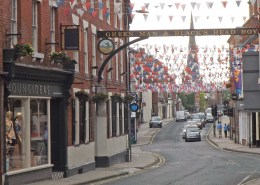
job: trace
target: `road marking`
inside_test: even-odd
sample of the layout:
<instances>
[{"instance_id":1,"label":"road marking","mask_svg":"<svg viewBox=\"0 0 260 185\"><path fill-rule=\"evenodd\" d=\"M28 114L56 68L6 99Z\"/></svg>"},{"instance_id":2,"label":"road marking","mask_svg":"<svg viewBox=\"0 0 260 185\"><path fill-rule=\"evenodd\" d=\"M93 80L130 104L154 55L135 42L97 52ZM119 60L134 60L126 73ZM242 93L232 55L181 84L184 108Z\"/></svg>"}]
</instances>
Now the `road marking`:
<instances>
[{"instance_id":1,"label":"road marking","mask_svg":"<svg viewBox=\"0 0 260 185\"><path fill-rule=\"evenodd\" d=\"M152 166L149 166L146 168L135 171L133 171L130 173L123 175L119 175L121 176L114 177L107 179L102 180L95 182L89 184L91 185L100 185L115 181L117 180L131 176L137 175L159 167L165 163L165 158L162 156L158 154L154 153L153 154L157 159L157 163Z\"/></svg>"},{"instance_id":2,"label":"road marking","mask_svg":"<svg viewBox=\"0 0 260 185\"><path fill-rule=\"evenodd\" d=\"M244 181L245 181L249 178L251 178L249 177L253 175L249 175L246 177L238 184L236 185L242 185Z\"/></svg>"},{"instance_id":3,"label":"road marking","mask_svg":"<svg viewBox=\"0 0 260 185\"><path fill-rule=\"evenodd\" d=\"M213 156L202 156L199 158L211 158Z\"/></svg>"}]
</instances>

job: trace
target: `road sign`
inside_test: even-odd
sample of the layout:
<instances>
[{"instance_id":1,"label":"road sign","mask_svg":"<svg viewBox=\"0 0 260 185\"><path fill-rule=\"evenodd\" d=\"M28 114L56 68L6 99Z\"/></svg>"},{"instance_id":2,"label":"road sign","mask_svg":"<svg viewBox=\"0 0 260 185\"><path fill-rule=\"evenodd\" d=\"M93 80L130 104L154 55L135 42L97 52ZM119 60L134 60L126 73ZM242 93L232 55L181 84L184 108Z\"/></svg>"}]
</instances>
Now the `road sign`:
<instances>
[{"instance_id":1,"label":"road sign","mask_svg":"<svg viewBox=\"0 0 260 185\"><path fill-rule=\"evenodd\" d=\"M139 108L138 104L136 103L131 103L130 106L130 110L133 112L137 112Z\"/></svg>"}]
</instances>

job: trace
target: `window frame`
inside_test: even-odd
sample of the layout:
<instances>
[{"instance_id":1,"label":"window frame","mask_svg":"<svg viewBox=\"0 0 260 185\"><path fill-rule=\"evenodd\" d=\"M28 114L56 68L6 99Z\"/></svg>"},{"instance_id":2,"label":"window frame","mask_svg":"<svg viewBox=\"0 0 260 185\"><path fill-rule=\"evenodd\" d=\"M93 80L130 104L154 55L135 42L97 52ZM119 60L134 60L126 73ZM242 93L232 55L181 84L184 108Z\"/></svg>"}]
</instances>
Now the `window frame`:
<instances>
[{"instance_id":1,"label":"window frame","mask_svg":"<svg viewBox=\"0 0 260 185\"><path fill-rule=\"evenodd\" d=\"M17 6L17 0L11 0L11 17L10 21L11 25L10 26L10 30L11 34L17 34L18 26L17 21L18 23L17 16L17 12L18 14L17 8L18 4ZM11 46L12 46L16 44L17 44L17 37L11 37Z\"/></svg>"},{"instance_id":2,"label":"window frame","mask_svg":"<svg viewBox=\"0 0 260 185\"><path fill-rule=\"evenodd\" d=\"M34 52L38 52L38 1L34 0L32 2L32 47L34 48Z\"/></svg>"}]
</instances>

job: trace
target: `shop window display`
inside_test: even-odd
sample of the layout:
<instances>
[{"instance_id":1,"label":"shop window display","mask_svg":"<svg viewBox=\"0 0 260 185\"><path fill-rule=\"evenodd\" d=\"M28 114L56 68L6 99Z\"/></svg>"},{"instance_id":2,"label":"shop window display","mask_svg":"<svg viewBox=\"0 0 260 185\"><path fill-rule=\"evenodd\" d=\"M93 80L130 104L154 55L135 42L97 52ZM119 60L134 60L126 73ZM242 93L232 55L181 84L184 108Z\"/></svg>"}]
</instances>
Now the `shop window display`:
<instances>
[{"instance_id":1,"label":"shop window display","mask_svg":"<svg viewBox=\"0 0 260 185\"><path fill-rule=\"evenodd\" d=\"M7 171L13 171L32 167L41 165L48 164L48 137L49 139L48 128L48 116L47 104L50 102L46 99L14 98L9 98L9 105L10 109L6 114L6 167ZM10 134L10 128L12 127L14 131L14 136L8 138L13 134ZM11 122L14 126L9 126Z\"/></svg>"}]
</instances>

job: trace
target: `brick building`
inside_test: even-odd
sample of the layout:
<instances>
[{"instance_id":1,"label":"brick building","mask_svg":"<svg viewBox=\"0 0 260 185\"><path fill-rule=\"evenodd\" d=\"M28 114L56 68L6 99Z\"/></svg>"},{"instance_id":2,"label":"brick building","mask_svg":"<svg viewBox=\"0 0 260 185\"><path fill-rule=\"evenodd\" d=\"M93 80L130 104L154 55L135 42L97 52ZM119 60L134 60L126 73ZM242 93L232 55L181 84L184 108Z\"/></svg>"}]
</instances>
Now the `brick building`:
<instances>
[{"instance_id":1,"label":"brick building","mask_svg":"<svg viewBox=\"0 0 260 185\"><path fill-rule=\"evenodd\" d=\"M129 154L128 135L127 104L121 101L127 92L127 76L126 53L123 49L110 60L103 73L101 83L97 83L97 76L99 68L107 56L98 51L98 44L101 39L97 39L97 30L126 30L131 19L127 12L129 4L128 0L123 1L111 0L96 1L92 0L88 2L72 0L36 0L22 1L14 0L0 2L2 26L0 30L0 74L1 78L0 83L1 87L0 96L2 101L0 106L1 122L7 124L1 124L1 142L1 153L6 155L1 155L1 170L4 184L11 184L26 183L45 179L65 177L95 169L97 167L106 167L126 160ZM128 38L112 40L116 49L127 42ZM11 129L10 124L14 128L16 140L15 144L11 139L5 139ZM105 95L102 101L94 101L94 97L101 92ZM11 111L11 119L13 123L4 120ZM61 57L55 57L61 52Z\"/></svg>"},{"instance_id":2,"label":"brick building","mask_svg":"<svg viewBox=\"0 0 260 185\"><path fill-rule=\"evenodd\" d=\"M258 72L256 69L259 64L259 53L255 46L259 45L259 35L254 35L250 36L246 35L234 35L229 38L228 42L231 48L233 48L231 51L237 50L237 53L240 52L240 55L234 56L232 53L230 62L232 76L230 79L230 85L231 83L230 91L233 97L229 102L229 108L232 108L233 115L230 120L231 120L231 139L238 143L252 147L260 147L260 141L259 134L260 130L259 125L259 113L260 109L259 104L259 86L258 79L254 79L258 76ZM258 1L256 1L253 6L249 0L248 4L249 10L249 19L244 23L243 27L250 28L259 28L259 19L258 21L259 12L257 7ZM241 82L242 90L238 87L240 83L239 79L239 75L243 76L243 80ZM237 97L233 95L237 95L238 99Z\"/></svg>"}]
</instances>

